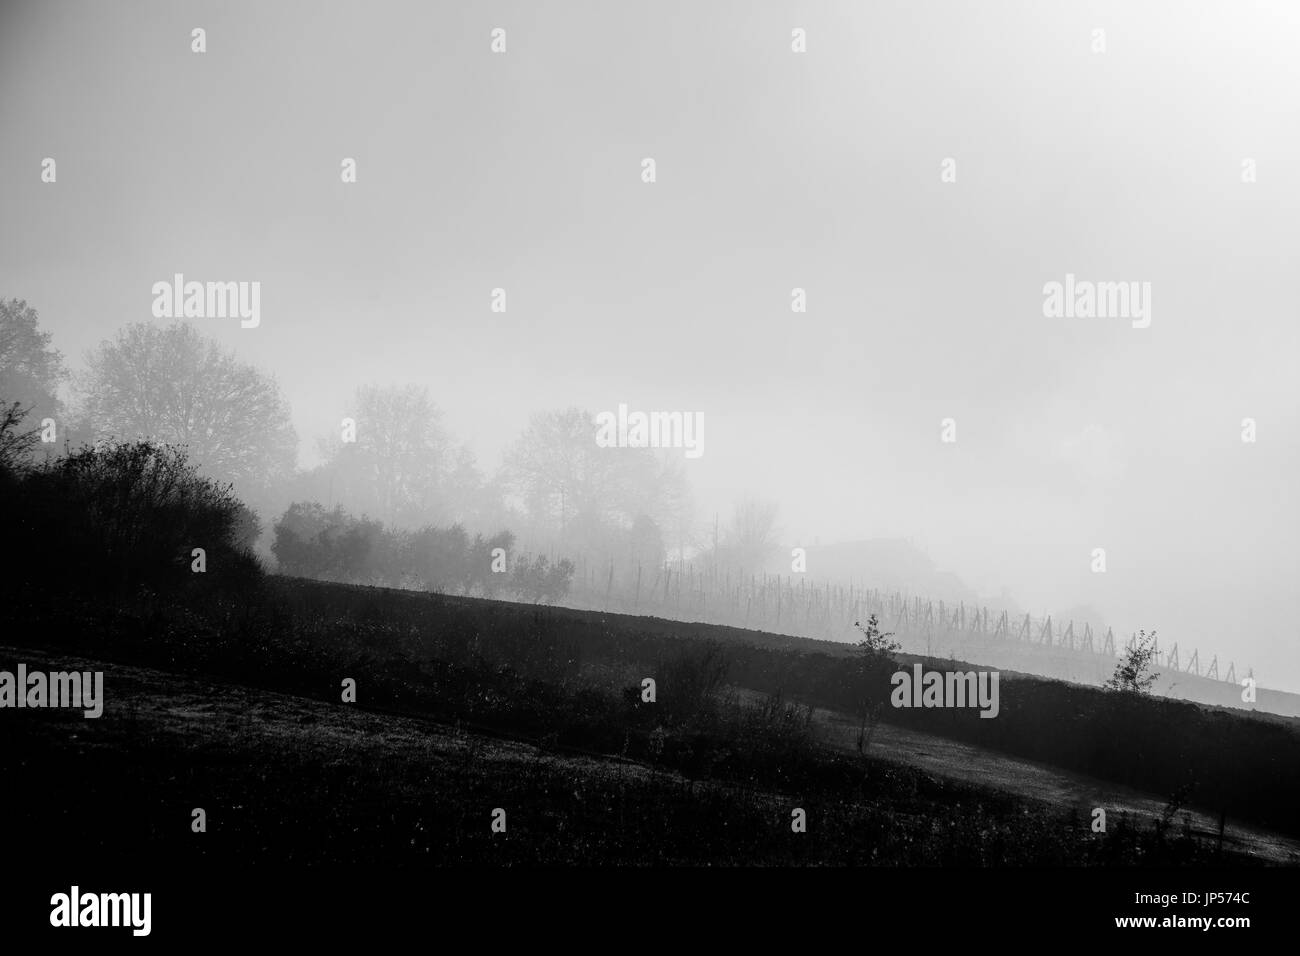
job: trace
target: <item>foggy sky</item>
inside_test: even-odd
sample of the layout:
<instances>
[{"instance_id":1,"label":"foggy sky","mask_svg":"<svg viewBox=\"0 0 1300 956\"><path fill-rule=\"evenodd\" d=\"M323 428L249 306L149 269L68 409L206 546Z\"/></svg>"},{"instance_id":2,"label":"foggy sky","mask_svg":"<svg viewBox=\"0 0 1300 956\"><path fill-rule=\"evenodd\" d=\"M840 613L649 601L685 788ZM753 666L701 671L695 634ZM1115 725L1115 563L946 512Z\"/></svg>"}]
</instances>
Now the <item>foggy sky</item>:
<instances>
[{"instance_id":1,"label":"foggy sky","mask_svg":"<svg viewBox=\"0 0 1300 956\"><path fill-rule=\"evenodd\" d=\"M360 383L424 384L489 470L536 410L568 407L698 411L707 420L704 457L685 463L703 519L745 495L779 500L783 542L809 547L808 573L816 575L816 541L905 536L985 595L1004 587L1035 613L1090 603L1120 632L1156 628L1163 639L1252 665L1262 685L1300 690L1300 565L1295 548L1300 447L1296 278L1300 238L1300 7L1283 3L530 3L6 4L0 24L0 296L26 298L75 370L88 350L129 322L150 321L151 283L172 277L262 281L262 325L195 319L201 330L277 376L292 404L305 465ZM1086 280L1151 282L1152 326L1135 330L1126 319L1045 319L1042 286L1069 273ZM507 29L508 53L489 53L489 31ZM341 158L357 158L358 183L340 183ZM44 156L58 160L58 184L39 182ZM208 53L190 53L192 27L207 29ZM508 290L508 313L488 310L493 287ZM790 52L791 28L807 29L808 53ZM807 289L808 313L790 312L791 288ZM1092 548L1106 548L1107 574L1089 571ZM1258 443L1240 441L1242 418L1258 420ZM641 158L656 159L658 182L640 182ZM938 441L944 417L957 420L957 443ZM1240 182L1245 157L1257 160L1258 183ZM944 157L957 160L957 182L939 181ZM1091 53L1092 29L1106 30L1106 53Z\"/></svg>"}]
</instances>

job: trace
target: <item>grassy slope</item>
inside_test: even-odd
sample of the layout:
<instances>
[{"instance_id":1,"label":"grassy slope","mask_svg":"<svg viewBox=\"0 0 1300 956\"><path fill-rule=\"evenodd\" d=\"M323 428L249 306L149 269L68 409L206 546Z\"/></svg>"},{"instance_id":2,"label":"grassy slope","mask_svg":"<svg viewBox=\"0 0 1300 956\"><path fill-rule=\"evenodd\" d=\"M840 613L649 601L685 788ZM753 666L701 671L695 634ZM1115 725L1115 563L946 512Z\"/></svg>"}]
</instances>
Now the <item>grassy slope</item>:
<instances>
[{"instance_id":1,"label":"grassy slope","mask_svg":"<svg viewBox=\"0 0 1300 956\"><path fill-rule=\"evenodd\" d=\"M653 764L537 748L519 739L457 731L431 720L371 712L277 690L307 690L288 671L259 679L261 690L207 679L202 666L186 677L135 666L114 640L94 639L94 657L117 658L109 670L109 718L91 722L67 713L11 711L1 715L18 732L0 753L0 776L41 782L21 794L7 793L7 816L49 853L64 839L81 854L89 845L109 854L148 845L151 855L207 858L471 862L974 863L1110 862L1087 829L1088 807L1107 805L1114 833L1116 809L1148 813L1161 803L1149 796L910 728L882 726L869 763L848 754L852 732L841 715L821 710L817 724L832 756L814 759L808 779L778 772L757 780L692 782ZM321 622L347 617L430 636L456 615L475 621L488 641L511 635L531 609L503 603L284 580L303 607L321 607ZM843 658L846 646L729 628L556 609L549 624L598 624L605 652L617 659L646 635L689 635L792 652L808 649ZM1294 862L1295 846L1265 832L1232 828L1225 850L1272 862ZM0 664L63 669L73 654L0 647ZM809 810L809 832L792 841L788 813L794 805ZM198 805L209 810L210 833L189 835L189 810ZM490 834L488 813L506 806L511 824L507 834ZM235 681L257 676L239 669Z\"/></svg>"},{"instance_id":2,"label":"grassy slope","mask_svg":"<svg viewBox=\"0 0 1300 956\"><path fill-rule=\"evenodd\" d=\"M894 760L924 764L923 787L902 803L776 788L693 782L671 771L615 757L540 750L529 743L461 730L441 723L129 666L111 665L111 704L99 721L64 712L10 711L12 734L0 760L0 776L39 781L39 785L9 796L5 816L18 843L31 837L34 852L109 860L121 854L180 863L313 862L475 864L900 864L907 865L1064 862L1054 854L1091 837L1077 817L1059 811L1058 799L1077 783L1041 767L1031 779L1023 762L1004 759L985 764L1013 799L987 802L985 788L968 774L971 761L989 759L957 743L885 727L874 748ZM5 646L0 657L43 669L105 669L103 663ZM1250 838L1229 842L1227 859L1283 861L1282 844ZM808 810L809 833L793 835L787 821L794 805ZM507 809L507 833L491 834L490 813L498 806ZM189 832L193 807L208 811L208 833ZM818 716L845 747L847 730L825 711ZM953 828L952 813L966 817Z\"/></svg>"},{"instance_id":3,"label":"grassy slope","mask_svg":"<svg viewBox=\"0 0 1300 956\"><path fill-rule=\"evenodd\" d=\"M911 814L806 799L808 795L695 783L632 761L540 751L531 745L462 731L431 721L390 715L234 685L184 678L150 669L112 666L112 710L96 721L65 712L13 712L16 729L0 760L5 779L29 778L42 784L9 796L6 820L18 840L30 835L43 855L74 850L78 859L110 859L119 854L195 862L580 863L869 863L881 855L890 862L937 863L949 853L945 828L930 828L921 799ZM96 662L4 647L0 654L38 668L97 668ZM790 808L807 807L811 832L796 837L788 827ZM489 817L496 806L507 810L507 833L491 834ZM190 833L192 808L208 811L208 833ZM57 802L64 833L51 832L49 807ZM1020 839L1049 821L1036 819L1021 828Z\"/></svg>"}]
</instances>

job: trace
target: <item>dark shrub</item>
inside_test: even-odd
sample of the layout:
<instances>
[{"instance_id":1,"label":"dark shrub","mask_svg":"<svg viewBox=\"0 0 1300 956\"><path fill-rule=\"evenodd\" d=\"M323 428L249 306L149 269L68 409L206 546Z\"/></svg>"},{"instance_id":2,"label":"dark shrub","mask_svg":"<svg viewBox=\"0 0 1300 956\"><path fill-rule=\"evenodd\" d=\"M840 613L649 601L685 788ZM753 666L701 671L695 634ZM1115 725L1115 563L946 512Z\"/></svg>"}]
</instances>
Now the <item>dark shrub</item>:
<instances>
[{"instance_id":1,"label":"dark shrub","mask_svg":"<svg viewBox=\"0 0 1300 956\"><path fill-rule=\"evenodd\" d=\"M293 503L276 524L271 549L284 573L328 580L357 582L370 580L373 576L376 547L383 535L382 524L365 518L356 519L339 507L327 512L318 502Z\"/></svg>"},{"instance_id":2,"label":"dark shrub","mask_svg":"<svg viewBox=\"0 0 1300 956\"><path fill-rule=\"evenodd\" d=\"M672 723L684 723L707 716L713 708L715 695L722 687L728 673L729 665L723 646L715 642L704 642L701 646L683 651L661 663L657 669L657 697L665 717Z\"/></svg>"},{"instance_id":3,"label":"dark shrub","mask_svg":"<svg viewBox=\"0 0 1300 956\"><path fill-rule=\"evenodd\" d=\"M15 572L23 585L40 593L72 589L92 595L154 593L219 583L238 588L260 578L259 568L245 546L257 518L235 498L230 488L201 476L179 448L139 441L82 448L63 457L48 459L14 479L5 497L4 520L8 530L7 549L20 565ZM205 574L194 573L195 548L204 550Z\"/></svg>"}]
</instances>

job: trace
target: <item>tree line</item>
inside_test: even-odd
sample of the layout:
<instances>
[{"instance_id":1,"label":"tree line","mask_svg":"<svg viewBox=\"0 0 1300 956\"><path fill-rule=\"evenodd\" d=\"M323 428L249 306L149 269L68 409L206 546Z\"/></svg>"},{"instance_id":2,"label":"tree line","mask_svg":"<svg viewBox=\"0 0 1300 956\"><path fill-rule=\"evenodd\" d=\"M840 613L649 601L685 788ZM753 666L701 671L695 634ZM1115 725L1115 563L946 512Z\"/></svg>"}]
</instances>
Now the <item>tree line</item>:
<instances>
[{"instance_id":1,"label":"tree line","mask_svg":"<svg viewBox=\"0 0 1300 956\"><path fill-rule=\"evenodd\" d=\"M244 360L186 322L128 324L88 352L80 366L71 369L31 305L20 299L0 300L0 410L25 420L27 431L10 430L8 454L46 458L95 444L141 441L184 448L188 462L212 480L226 484L262 518L285 514L294 503L320 502L396 529L461 526L482 533L509 526L530 549L657 565L672 548L692 547L708 537L695 528L691 491L680 461L647 448L608 449L594 443L594 415L577 407L535 413L491 475L479 465L469 446L455 440L427 387L360 383L339 410L339 427L315 440L320 462L308 468L298 465L299 441L289 401L273 374ZM260 536L257 549L264 560L274 557L270 533ZM733 537L736 545L752 540L752 527Z\"/></svg>"},{"instance_id":2,"label":"tree line","mask_svg":"<svg viewBox=\"0 0 1300 956\"><path fill-rule=\"evenodd\" d=\"M567 594L575 566L567 558L552 563L546 555L513 554L515 535L507 529L487 537L478 532L472 538L461 524L440 528L428 524L416 531L385 527L380 521L352 515L339 506L329 511L317 502L293 503L275 526L272 548L282 572L315 579L477 595L491 598L507 595L523 600L557 602Z\"/></svg>"}]
</instances>

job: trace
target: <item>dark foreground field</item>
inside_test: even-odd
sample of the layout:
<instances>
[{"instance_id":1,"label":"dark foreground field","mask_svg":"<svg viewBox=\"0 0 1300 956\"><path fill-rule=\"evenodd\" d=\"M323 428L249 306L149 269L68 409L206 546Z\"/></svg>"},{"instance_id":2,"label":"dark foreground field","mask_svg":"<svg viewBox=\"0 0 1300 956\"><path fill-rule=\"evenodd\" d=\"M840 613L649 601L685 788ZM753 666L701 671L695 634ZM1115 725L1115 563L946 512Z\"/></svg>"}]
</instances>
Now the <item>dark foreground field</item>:
<instances>
[{"instance_id":1,"label":"dark foreground field","mask_svg":"<svg viewBox=\"0 0 1300 956\"><path fill-rule=\"evenodd\" d=\"M44 622L42 647L0 647L0 668L104 670L105 715L89 721L76 712L7 710L0 766L10 850L91 860L120 858L229 865L286 862L497 864L1170 865L1297 862L1296 843L1268 821L1277 792L1234 812L1223 836L1190 787L1171 799L1137 780L1121 746L1110 777L1069 767L1087 710L1062 734L1045 725L1040 736L1061 742L1059 763L1018 753L1015 731L1002 730L1001 748L962 739L986 731L943 719L928 727L883 725L864 758L850 741L857 731L833 705L846 656L773 636L472 600L275 579L240 604L182 609L152 601L113 609L29 607L25 612ZM1286 723L1224 714L1210 718L1222 733L1295 736ZM1206 794L1235 793L1214 774L1215 758L1174 741ZM1009 681L1002 704L1009 719L1054 688L1078 710L1068 684L1032 683L1021 697ZM634 692L643 674L657 677L660 700L648 705ZM1092 832L1089 804L1107 808L1107 832ZM340 701L342 679L357 680L357 703ZM195 807L206 811L206 833L190 828ZM791 828L796 809L806 814L806 833ZM492 830L496 810L504 810L504 833Z\"/></svg>"},{"instance_id":2,"label":"dark foreground field","mask_svg":"<svg viewBox=\"0 0 1300 956\"><path fill-rule=\"evenodd\" d=\"M16 714L1 764L6 780L40 781L11 800L5 819L33 851L104 863L123 856L190 863L346 862L712 864L956 864L1097 862L1145 853L1195 858L1195 844L1185 840L1158 841L1114 824L1108 836L1090 834L1086 822L1036 801L1015 799L909 769L824 755L819 779L760 782L696 781L677 771L616 757L552 752L521 741L463 731L431 720L389 715L261 690L184 678L144 668L112 666L115 713L99 720L32 710ZM4 649L33 667L95 669L97 662ZM807 811L807 833L793 833L789 821L796 806ZM207 815L207 833L191 832L192 810L202 807ZM491 832L494 809L506 810L506 831Z\"/></svg>"}]
</instances>

